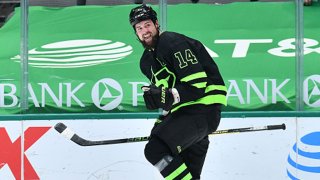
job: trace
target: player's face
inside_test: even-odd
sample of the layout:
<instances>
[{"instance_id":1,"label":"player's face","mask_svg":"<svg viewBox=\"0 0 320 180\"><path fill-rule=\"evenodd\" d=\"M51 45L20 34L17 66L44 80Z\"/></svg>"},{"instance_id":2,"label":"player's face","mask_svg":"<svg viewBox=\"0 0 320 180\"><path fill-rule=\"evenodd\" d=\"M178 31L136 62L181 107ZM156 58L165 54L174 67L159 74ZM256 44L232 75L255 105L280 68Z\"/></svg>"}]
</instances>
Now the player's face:
<instances>
[{"instance_id":1,"label":"player's face","mask_svg":"<svg viewBox=\"0 0 320 180\"><path fill-rule=\"evenodd\" d=\"M149 48L154 48L156 42L158 38L159 34L158 26L158 22L155 23L155 24L151 21L153 20L145 20L136 24L135 27L136 33L140 41L143 45L144 47Z\"/></svg>"}]
</instances>

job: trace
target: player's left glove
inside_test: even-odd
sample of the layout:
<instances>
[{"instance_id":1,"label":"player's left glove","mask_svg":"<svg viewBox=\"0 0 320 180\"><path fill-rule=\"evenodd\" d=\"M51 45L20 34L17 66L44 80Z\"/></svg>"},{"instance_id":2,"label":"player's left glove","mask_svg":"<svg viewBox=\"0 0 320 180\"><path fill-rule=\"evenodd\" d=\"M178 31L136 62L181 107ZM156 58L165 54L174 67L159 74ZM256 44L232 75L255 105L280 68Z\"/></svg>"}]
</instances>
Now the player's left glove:
<instances>
[{"instance_id":1,"label":"player's left glove","mask_svg":"<svg viewBox=\"0 0 320 180\"><path fill-rule=\"evenodd\" d=\"M152 110L154 109L161 108L166 111L169 111L174 103L177 101L172 91L174 89L175 92L174 93L177 94L178 94L176 89L168 88L161 86L158 87L154 85L149 85L151 86L143 86L142 89L144 91L144 95L143 95L145 103L147 108Z\"/></svg>"}]
</instances>

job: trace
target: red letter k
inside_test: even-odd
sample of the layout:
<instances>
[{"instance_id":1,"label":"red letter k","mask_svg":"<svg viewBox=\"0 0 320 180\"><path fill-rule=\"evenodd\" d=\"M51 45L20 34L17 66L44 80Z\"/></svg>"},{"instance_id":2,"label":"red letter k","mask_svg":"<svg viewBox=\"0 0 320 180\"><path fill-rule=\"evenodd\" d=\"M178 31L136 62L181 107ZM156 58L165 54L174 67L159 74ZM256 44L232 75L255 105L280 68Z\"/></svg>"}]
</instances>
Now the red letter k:
<instances>
[{"instance_id":1,"label":"red letter k","mask_svg":"<svg viewBox=\"0 0 320 180\"><path fill-rule=\"evenodd\" d=\"M0 128L0 170L4 165L8 164L8 165L12 172L16 180L20 180L21 178L21 154L22 156L21 149L21 137L17 138L12 144L12 142L5 128L1 127L3 128ZM51 127L29 127L24 133L24 151L28 150L38 139L48 131ZM24 175L25 179L40 179L24 152L23 151L24 165Z\"/></svg>"}]
</instances>

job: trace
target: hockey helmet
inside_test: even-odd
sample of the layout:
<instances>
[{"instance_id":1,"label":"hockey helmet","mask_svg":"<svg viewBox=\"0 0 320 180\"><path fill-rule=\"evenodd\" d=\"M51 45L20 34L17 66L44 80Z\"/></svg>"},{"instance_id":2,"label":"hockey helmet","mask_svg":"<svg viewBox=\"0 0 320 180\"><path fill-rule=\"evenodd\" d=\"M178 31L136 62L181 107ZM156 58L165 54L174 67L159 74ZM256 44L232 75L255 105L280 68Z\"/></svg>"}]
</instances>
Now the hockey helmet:
<instances>
[{"instance_id":1,"label":"hockey helmet","mask_svg":"<svg viewBox=\"0 0 320 180\"><path fill-rule=\"evenodd\" d=\"M133 27L138 23L145 20L149 19L153 21L155 23L157 19L157 14L151 7L144 4L132 9L130 13L129 18L130 23Z\"/></svg>"}]
</instances>

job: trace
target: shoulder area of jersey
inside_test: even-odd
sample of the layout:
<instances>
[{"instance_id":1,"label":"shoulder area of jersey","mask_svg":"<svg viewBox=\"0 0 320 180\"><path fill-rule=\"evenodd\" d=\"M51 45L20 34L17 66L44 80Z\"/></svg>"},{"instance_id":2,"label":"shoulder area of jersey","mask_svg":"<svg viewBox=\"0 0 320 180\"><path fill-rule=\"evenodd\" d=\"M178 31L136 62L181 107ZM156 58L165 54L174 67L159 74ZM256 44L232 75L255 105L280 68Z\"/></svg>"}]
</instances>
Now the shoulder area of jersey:
<instances>
[{"instance_id":1,"label":"shoulder area of jersey","mask_svg":"<svg viewBox=\"0 0 320 180\"><path fill-rule=\"evenodd\" d=\"M180 42L184 42L185 38L185 36L181 34L175 32L171 32L165 31L166 32L162 32L159 38L158 45L159 46L162 48L169 48L176 45L182 43Z\"/></svg>"},{"instance_id":2,"label":"shoulder area of jersey","mask_svg":"<svg viewBox=\"0 0 320 180\"><path fill-rule=\"evenodd\" d=\"M161 32L160 37L162 39L175 39L183 36L185 36L176 32L164 31L165 32Z\"/></svg>"}]
</instances>

